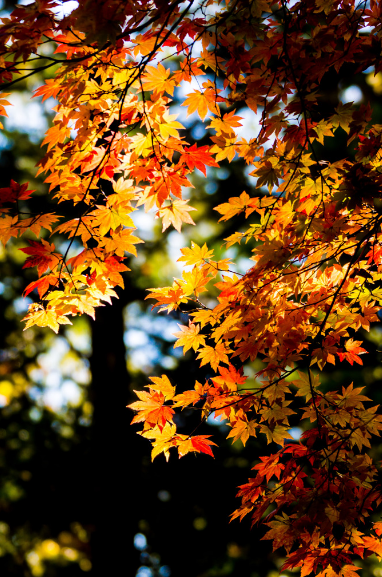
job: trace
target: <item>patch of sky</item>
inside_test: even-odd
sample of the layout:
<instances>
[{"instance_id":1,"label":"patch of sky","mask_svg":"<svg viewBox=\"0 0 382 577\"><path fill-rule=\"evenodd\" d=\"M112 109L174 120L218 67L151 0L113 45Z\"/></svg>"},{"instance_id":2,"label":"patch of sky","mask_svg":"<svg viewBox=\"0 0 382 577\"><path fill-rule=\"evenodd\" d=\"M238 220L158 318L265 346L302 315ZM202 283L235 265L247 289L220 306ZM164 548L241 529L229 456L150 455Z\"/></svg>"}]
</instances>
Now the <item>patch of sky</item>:
<instances>
[{"instance_id":1,"label":"patch of sky","mask_svg":"<svg viewBox=\"0 0 382 577\"><path fill-rule=\"evenodd\" d=\"M211 413L208 417L206 422L210 425L215 426L219 426L221 423L221 418L215 416L215 413Z\"/></svg>"},{"instance_id":2,"label":"patch of sky","mask_svg":"<svg viewBox=\"0 0 382 577\"><path fill-rule=\"evenodd\" d=\"M299 2L301 0L288 0L286 3L286 5L289 10Z\"/></svg>"},{"instance_id":3,"label":"patch of sky","mask_svg":"<svg viewBox=\"0 0 382 577\"><path fill-rule=\"evenodd\" d=\"M55 13L56 17L60 19L70 14L74 10L78 7L78 2L74 0L64 1L59 0L58 3L59 5L54 8L51 8L52 12ZM17 4L20 5L26 6L34 2L34 0L18 0ZM3 5L2 0L0 0L0 9Z\"/></svg>"},{"instance_id":4,"label":"patch of sky","mask_svg":"<svg viewBox=\"0 0 382 577\"><path fill-rule=\"evenodd\" d=\"M175 368L177 364L176 360L177 354L173 358L167 355L163 355L155 340L157 338L163 339L168 342L172 342L177 338L172 334L179 330L178 325L172 318L156 316L154 312L142 310L138 303L133 303L126 308L125 317L125 328L124 341L128 350L127 352L129 365L137 369L147 372L153 369L156 364L160 364L164 368L171 369Z\"/></svg>"},{"instance_id":5,"label":"patch of sky","mask_svg":"<svg viewBox=\"0 0 382 577\"><path fill-rule=\"evenodd\" d=\"M288 431L292 438L296 441L300 440L301 436L303 433L302 429L298 427L293 427Z\"/></svg>"},{"instance_id":6,"label":"patch of sky","mask_svg":"<svg viewBox=\"0 0 382 577\"><path fill-rule=\"evenodd\" d=\"M155 235L154 236L155 217L154 213L148 213L141 211L135 211L132 216L134 223L137 228L138 233L139 237L143 240L150 241L154 239Z\"/></svg>"},{"instance_id":7,"label":"patch of sky","mask_svg":"<svg viewBox=\"0 0 382 577\"><path fill-rule=\"evenodd\" d=\"M137 329L149 335L160 337L169 342L175 341L174 332L178 331L178 323L170 317L165 317L155 316L155 312L151 312L148 310L144 312L141 308L138 303L132 303L126 307L125 320L125 325L128 331L133 329Z\"/></svg>"},{"instance_id":8,"label":"patch of sky","mask_svg":"<svg viewBox=\"0 0 382 577\"><path fill-rule=\"evenodd\" d=\"M245 108L238 111L236 115L241 117L243 119L239 121L242 125L241 127L235 127L235 131L237 135L246 139L246 140L250 140L256 138L261 128L261 123L262 113L259 109L256 114L254 111L249 108Z\"/></svg>"},{"instance_id":9,"label":"patch of sky","mask_svg":"<svg viewBox=\"0 0 382 577\"><path fill-rule=\"evenodd\" d=\"M52 10L56 15L57 19L61 19L67 16L72 12L78 7L78 2L74 0L68 0L70 1L60 2L61 5L56 7Z\"/></svg>"},{"instance_id":10,"label":"patch of sky","mask_svg":"<svg viewBox=\"0 0 382 577\"><path fill-rule=\"evenodd\" d=\"M32 407L29 411L29 416L33 422L38 422L40 421L42 417L42 413L41 410L36 407Z\"/></svg>"},{"instance_id":11,"label":"patch of sky","mask_svg":"<svg viewBox=\"0 0 382 577\"><path fill-rule=\"evenodd\" d=\"M177 364L177 362L173 357L169 356L166 355L161 357L160 363L162 367L168 370L173 370L176 368Z\"/></svg>"},{"instance_id":12,"label":"patch of sky","mask_svg":"<svg viewBox=\"0 0 382 577\"><path fill-rule=\"evenodd\" d=\"M83 246L75 239L71 239L69 240L60 240L56 242L56 247L62 254L66 254L68 259L78 255L83 250Z\"/></svg>"},{"instance_id":13,"label":"patch of sky","mask_svg":"<svg viewBox=\"0 0 382 577\"><path fill-rule=\"evenodd\" d=\"M146 373L150 372L154 366L159 364L161 360L161 355L159 350L154 343L150 343L143 347L143 346L131 349L128 353L129 361L134 368L139 369Z\"/></svg>"},{"instance_id":14,"label":"patch of sky","mask_svg":"<svg viewBox=\"0 0 382 577\"><path fill-rule=\"evenodd\" d=\"M211 195L213 194L217 191L218 185L215 181L209 181L205 186L205 190L207 194Z\"/></svg>"},{"instance_id":15,"label":"patch of sky","mask_svg":"<svg viewBox=\"0 0 382 577\"><path fill-rule=\"evenodd\" d=\"M129 329L125 335L124 341L126 346L131 348L135 348L143 346L149 344L149 338L147 334L143 331L135 329Z\"/></svg>"},{"instance_id":16,"label":"patch of sky","mask_svg":"<svg viewBox=\"0 0 382 577\"><path fill-rule=\"evenodd\" d=\"M0 151L3 150L7 150L11 148L12 146L12 142L2 133L0 133Z\"/></svg>"},{"instance_id":17,"label":"patch of sky","mask_svg":"<svg viewBox=\"0 0 382 577\"><path fill-rule=\"evenodd\" d=\"M204 241L208 243L208 239L212 239L212 238L216 237L217 228L216 223L200 220L197 224L195 229L196 233L199 238L204 240L200 240L198 244L204 244Z\"/></svg>"},{"instance_id":18,"label":"patch of sky","mask_svg":"<svg viewBox=\"0 0 382 577\"><path fill-rule=\"evenodd\" d=\"M27 133L30 139L34 143L38 143L41 139L41 133L46 131L48 127L47 120L43 114L41 105L37 102L30 102L30 94L14 92L7 98L12 105L7 108L8 117L4 121L5 128L10 131L18 131L23 133Z\"/></svg>"},{"instance_id":19,"label":"patch of sky","mask_svg":"<svg viewBox=\"0 0 382 577\"><path fill-rule=\"evenodd\" d=\"M375 72L375 66L370 66L364 70L363 73L364 74L370 74L374 72Z\"/></svg>"},{"instance_id":20,"label":"patch of sky","mask_svg":"<svg viewBox=\"0 0 382 577\"><path fill-rule=\"evenodd\" d=\"M82 388L78 385L90 383L90 373L87 360L79 358L70 349L68 342L63 337L53 337L53 339L48 352L38 355L37 360L37 365L29 371L30 378L40 386L32 387L29 392L30 397L41 405L56 411L62 410L67 406L78 406L82 399Z\"/></svg>"},{"instance_id":21,"label":"patch of sky","mask_svg":"<svg viewBox=\"0 0 382 577\"><path fill-rule=\"evenodd\" d=\"M154 574L153 569L150 568L146 566L140 566L136 574L136 577L154 577Z\"/></svg>"},{"instance_id":22,"label":"patch of sky","mask_svg":"<svg viewBox=\"0 0 382 577\"><path fill-rule=\"evenodd\" d=\"M82 391L74 381L70 379L67 379L63 381L61 388L61 393L65 399L66 403L74 406L78 406L82 399Z\"/></svg>"},{"instance_id":23,"label":"patch of sky","mask_svg":"<svg viewBox=\"0 0 382 577\"><path fill-rule=\"evenodd\" d=\"M228 427L227 423L227 419L222 419L222 417L220 416L216 417L215 413L211 413L208 417L206 421L208 425L210 425L214 427L218 427L220 430L224 430Z\"/></svg>"},{"instance_id":24,"label":"patch of sky","mask_svg":"<svg viewBox=\"0 0 382 577\"><path fill-rule=\"evenodd\" d=\"M137 533L134 537L134 546L137 550L142 551L143 551L146 549L147 545L147 540L144 534L140 533Z\"/></svg>"},{"instance_id":25,"label":"patch of sky","mask_svg":"<svg viewBox=\"0 0 382 577\"><path fill-rule=\"evenodd\" d=\"M194 140L201 140L202 138L206 136L206 131L205 127L201 122L197 122L191 129L191 134Z\"/></svg>"},{"instance_id":26,"label":"patch of sky","mask_svg":"<svg viewBox=\"0 0 382 577\"><path fill-rule=\"evenodd\" d=\"M250 173L253 172L254 168L253 165L249 164L250 165L245 166L244 171L245 177L247 182L252 186L256 185L255 184L254 176L251 176Z\"/></svg>"},{"instance_id":27,"label":"patch of sky","mask_svg":"<svg viewBox=\"0 0 382 577\"><path fill-rule=\"evenodd\" d=\"M92 347L90 327L86 321L79 317L73 321L75 323L73 327L66 327L65 334L66 337L75 350L77 350L81 353L87 355L91 354Z\"/></svg>"},{"instance_id":28,"label":"patch of sky","mask_svg":"<svg viewBox=\"0 0 382 577\"><path fill-rule=\"evenodd\" d=\"M352 85L340 91L339 96L340 100L345 104L349 102L354 102L355 104L360 103L363 99L363 95L362 91L359 87L355 85Z\"/></svg>"},{"instance_id":29,"label":"patch of sky","mask_svg":"<svg viewBox=\"0 0 382 577\"><path fill-rule=\"evenodd\" d=\"M175 231L170 232L167 238L168 250L169 256L172 262L176 263L178 259L182 256L181 249L182 248L188 245L185 236L181 233L177 233L179 232ZM182 270L182 267L178 266L179 270Z\"/></svg>"},{"instance_id":30,"label":"patch of sky","mask_svg":"<svg viewBox=\"0 0 382 577\"><path fill-rule=\"evenodd\" d=\"M15 310L16 314L24 314L27 310L30 304L32 304L32 300L28 297L24 298L20 297L16 299L15 299L12 304L14 310Z\"/></svg>"},{"instance_id":31,"label":"patch of sky","mask_svg":"<svg viewBox=\"0 0 382 577\"><path fill-rule=\"evenodd\" d=\"M217 169L216 172L216 178L218 178L220 180L225 180L230 176L230 172L227 168L223 167L219 167L218 171Z\"/></svg>"},{"instance_id":32,"label":"patch of sky","mask_svg":"<svg viewBox=\"0 0 382 577\"><path fill-rule=\"evenodd\" d=\"M167 502L171 500L171 494L166 490L160 490L157 494L158 499L162 502Z\"/></svg>"},{"instance_id":33,"label":"patch of sky","mask_svg":"<svg viewBox=\"0 0 382 577\"><path fill-rule=\"evenodd\" d=\"M236 260L235 262L236 268L237 273L244 274L250 269L254 266L254 262L248 258L242 257Z\"/></svg>"}]
</instances>

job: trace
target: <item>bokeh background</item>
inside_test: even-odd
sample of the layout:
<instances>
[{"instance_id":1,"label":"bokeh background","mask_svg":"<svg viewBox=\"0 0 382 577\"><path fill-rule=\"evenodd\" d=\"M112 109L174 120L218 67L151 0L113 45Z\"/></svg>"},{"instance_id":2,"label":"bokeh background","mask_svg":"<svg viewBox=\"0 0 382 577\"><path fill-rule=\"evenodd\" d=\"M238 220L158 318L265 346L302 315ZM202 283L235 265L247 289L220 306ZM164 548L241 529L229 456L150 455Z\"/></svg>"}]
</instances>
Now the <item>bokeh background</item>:
<instances>
[{"instance_id":1,"label":"bokeh background","mask_svg":"<svg viewBox=\"0 0 382 577\"><path fill-rule=\"evenodd\" d=\"M193 214L197 226L186 226L180 235L173 229L162 235L159 222L150 214L134 213L134 220L145 243L139 246L138 258L132 257L127 265L133 270L125 275L125 287L113 305L97 310L95 322L85 316L76 318L71 327L62 327L60 335L35 327L24 332L21 320L31 300L22 296L25 286L35 278L33 270L22 268L25 256L19 249L27 244L25 239L12 239L6 248L0 247L0 542L0 573L17 577L78 577L83 575L110 577L210 577L215 576L276 577L282 564L282 552L272 553L267 541L261 541L264 529L250 528L250 520L229 522L229 514L240 504L235 498L236 486L245 483L260 455L278 448L266 447L265 439L250 439L246 447L226 441L227 426L211 417L199 433L212 434L219 445L214 460L204 454L166 461L161 456L151 463L149 443L136 434L137 427L129 426L133 414L125 406L135 400L133 390L146 386L148 376L166 373L180 391L210 376L189 351L184 358L180 349L173 348L177 323L186 324L186 314L158 315L145 300L146 288L167 285L181 272L176 262L181 247L189 246L191 239L222 254L223 238L247 226L243 218L218 224L213 207L246 190L249 194L262 194L254 189L247 166L237 160L218 169L208 169L207 178L195 173L189 195L198 212ZM35 177L44 131L49 125L53 101L30 100L31 92L44 81L41 75L20 83L10 99L13 105L0 138L0 187L8 186L10 178L36 189L33 211L43 210L51 200L41 179ZM382 123L382 74L374 75L372 69L358 75L350 65L339 74L325 75L321 88L321 112L332 111L338 102L371 103L374 113L373 122ZM335 388L354 382L367 387L367 394L379 403L382 398L382 330L377 326L363 335L369 352L362 367L340 364L324 374L324 387ZM208 133L195 114L187 119L183 108L173 105L186 129L189 143L208 144ZM316 144L316 152L322 160L333 160L353 153L346 150L346 134L338 130L334 139L326 139L325 149ZM241 109L243 137L252 137L259 131L259 118L247 109ZM235 247L228 251L240 273L251 266L249 247ZM180 432L191 431L201 418L197 411L187 411L177 417ZM364 576L382 577L382 566L372 557L364 565ZM12 11L14 1L0 1L1 17ZM261 368L260 362L246 364L246 374L251 375ZM292 421L291 435L297 440L303 431ZM71 209L62 203L56 212L67 215ZM372 448L375 458L380 459L381 447ZM214 305L213 290L206 304ZM68 10L76 3L66 2L63 9ZM54 240L62 249L65 240Z\"/></svg>"}]
</instances>

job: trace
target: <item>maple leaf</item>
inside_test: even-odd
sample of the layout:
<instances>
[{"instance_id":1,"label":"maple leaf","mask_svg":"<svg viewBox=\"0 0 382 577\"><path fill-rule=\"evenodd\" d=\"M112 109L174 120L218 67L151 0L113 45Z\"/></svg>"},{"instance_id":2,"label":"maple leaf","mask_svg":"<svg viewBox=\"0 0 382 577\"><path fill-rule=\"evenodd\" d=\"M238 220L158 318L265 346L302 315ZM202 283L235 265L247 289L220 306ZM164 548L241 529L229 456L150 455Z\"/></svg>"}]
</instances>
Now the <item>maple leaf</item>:
<instances>
[{"instance_id":1,"label":"maple leaf","mask_svg":"<svg viewBox=\"0 0 382 577\"><path fill-rule=\"evenodd\" d=\"M199 347L205 345L205 337L199 333L200 329L200 325L196 325L189 321L189 326L178 325L181 330L182 331L174 333L174 336L178 337L178 338L174 345L174 348L178 347L183 346L183 353L187 352L192 347L196 352Z\"/></svg>"},{"instance_id":2,"label":"maple leaf","mask_svg":"<svg viewBox=\"0 0 382 577\"><path fill-rule=\"evenodd\" d=\"M314 132L316 133L318 142L323 145L324 143L324 137L327 136L333 136L332 127L334 126L330 123L325 121L321 121L316 125L314 127Z\"/></svg>"},{"instance_id":3,"label":"maple leaf","mask_svg":"<svg viewBox=\"0 0 382 577\"><path fill-rule=\"evenodd\" d=\"M52 285L57 287L59 282L57 276L49 274L51 275L46 275L36 281L29 284L25 289L23 295L25 297L29 294L35 289L37 288L38 293L40 298L42 298L49 288Z\"/></svg>"},{"instance_id":4,"label":"maple leaf","mask_svg":"<svg viewBox=\"0 0 382 577\"><path fill-rule=\"evenodd\" d=\"M267 482L269 482L272 476L276 476L277 479L279 479L282 472L285 468L284 464L279 462L280 456L279 454L275 454L267 457L260 457L261 463L257 464L252 468L259 472L259 474L265 477Z\"/></svg>"},{"instance_id":5,"label":"maple leaf","mask_svg":"<svg viewBox=\"0 0 382 577\"><path fill-rule=\"evenodd\" d=\"M229 364L229 359L227 353L229 352L224 343L218 343L215 347L205 346L199 350L199 354L197 359L202 359L200 366L202 366L209 363L214 370L216 371L220 363Z\"/></svg>"},{"instance_id":6,"label":"maple leaf","mask_svg":"<svg viewBox=\"0 0 382 577\"><path fill-rule=\"evenodd\" d=\"M175 393L175 387L171 385L170 381L166 375L162 375L162 377L149 377L153 384L147 385L150 389L161 392L164 396L165 401L170 400L174 397Z\"/></svg>"},{"instance_id":7,"label":"maple leaf","mask_svg":"<svg viewBox=\"0 0 382 577\"><path fill-rule=\"evenodd\" d=\"M278 186L280 176L280 172L274 167L271 161L266 160L258 169L251 174L258 176L257 185L255 185L259 188L264 185L267 185L269 192L272 192L274 186Z\"/></svg>"},{"instance_id":8,"label":"maple leaf","mask_svg":"<svg viewBox=\"0 0 382 577\"><path fill-rule=\"evenodd\" d=\"M183 272L182 279L179 283L182 288L184 295L190 295L195 294L196 297L198 297L200 293L206 291L206 286L210 279L205 269L199 269L194 267L192 271L188 272Z\"/></svg>"},{"instance_id":9,"label":"maple leaf","mask_svg":"<svg viewBox=\"0 0 382 577\"><path fill-rule=\"evenodd\" d=\"M179 160L179 164L185 163L191 171L195 168L199 169L206 177L206 166L218 167L218 164L211 155L209 151L209 147L207 146L197 147L195 144L188 148L185 148Z\"/></svg>"},{"instance_id":10,"label":"maple leaf","mask_svg":"<svg viewBox=\"0 0 382 577\"><path fill-rule=\"evenodd\" d=\"M182 103L182 106L188 106L187 116L191 115L193 112L197 111L201 120L204 120L207 114L208 110L208 102L205 93L197 90L187 95L187 99Z\"/></svg>"},{"instance_id":11,"label":"maple leaf","mask_svg":"<svg viewBox=\"0 0 382 577\"><path fill-rule=\"evenodd\" d=\"M216 88L211 81L203 83L204 92L195 89L195 91L186 95L186 100L180 105L188 107L187 116L191 115L193 112L197 111L201 119L204 120L207 114L208 109L215 114L221 114L216 103L223 100L218 95L221 90Z\"/></svg>"},{"instance_id":12,"label":"maple leaf","mask_svg":"<svg viewBox=\"0 0 382 577\"><path fill-rule=\"evenodd\" d=\"M0 203L3 204L9 202L14 202L17 200L27 200L34 191L35 190L28 190L28 183L24 183L23 185L20 185L11 178L10 187L0 188Z\"/></svg>"},{"instance_id":13,"label":"maple leaf","mask_svg":"<svg viewBox=\"0 0 382 577\"><path fill-rule=\"evenodd\" d=\"M191 241L191 248L182 248L181 252L183 256L178 259L178 262L184 262L186 266L204 264L206 260L212 258L214 254L214 250L209 250L206 244L203 245L203 247L199 247L195 242Z\"/></svg>"},{"instance_id":14,"label":"maple leaf","mask_svg":"<svg viewBox=\"0 0 382 577\"><path fill-rule=\"evenodd\" d=\"M172 417L175 411L169 406L165 406L164 403L165 399L164 395L160 392L159 393L154 391L154 393L143 391L134 391L140 400L127 406L138 413L132 420L132 424L144 421L151 427L158 426L161 431L167 422L172 422Z\"/></svg>"},{"instance_id":15,"label":"maple leaf","mask_svg":"<svg viewBox=\"0 0 382 577\"><path fill-rule=\"evenodd\" d=\"M163 428L156 426L153 428L146 431L140 432L139 434L148 439L153 440L153 448L151 454L152 461L157 456L163 452L167 461L169 460L169 448L177 446L176 435L176 427L173 423L166 422Z\"/></svg>"},{"instance_id":16,"label":"maple leaf","mask_svg":"<svg viewBox=\"0 0 382 577\"><path fill-rule=\"evenodd\" d=\"M57 83L55 79L45 79L45 86L41 86L35 89L34 93L33 98L40 96L42 96L42 103L46 100L51 97L55 99L63 88L60 84Z\"/></svg>"},{"instance_id":17,"label":"maple leaf","mask_svg":"<svg viewBox=\"0 0 382 577\"><path fill-rule=\"evenodd\" d=\"M222 134L227 137L231 137L235 134L233 130L231 130L235 127L239 127L243 125L239 121L244 119L242 117L236 116L234 110L229 113L224 114L223 118L214 118L210 123L209 127L215 129L218 135Z\"/></svg>"},{"instance_id":18,"label":"maple leaf","mask_svg":"<svg viewBox=\"0 0 382 577\"><path fill-rule=\"evenodd\" d=\"M283 446L286 439L292 439L292 437L285 426L273 423L268 425L260 425L260 431L266 435L268 444L272 442L272 441Z\"/></svg>"},{"instance_id":19,"label":"maple leaf","mask_svg":"<svg viewBox=\"0 0 382 577\"><path fill-rule=\"evenodd\" d=\"M340 126L343 130L349 134L350 129L349 126L352 119L352 103L348 103L344 104L341 101L335 110L336 114L332 116L331 121L333 128L336 128Z\"/></svg>"},{"instance_id":20,"label":"maple leaf","mask_svg":"<svg viewBox=\"0 0 382 577\"><path fill-rule=\"evenodd\" d=\"M318 388L320 383L319 379L319 375L314 375L310 370L310 377L304 373L298 371L299 379L292 381L295 386L298 387L297 396L305 396L305 397L307 403L312 397L312 391L314 395L314 393Z\"/></svg>"},{"instance_id":21,"label":"maple leaf","mask_svg":"<svg viewBox=\"0 0 382 577\"><path fill-rule=\"evenodd\" d=\"M250 198L246 192L244 192L238 197L231 197L228 203L221 204L214 208L218 212L223 215L219 222L228 220L234 216L241 213L245 210L245 214L246 218L254 211L255 211L260 204L259 198Z\"/></svg>"},{"instance_id":22,"label":"maple leaf","mask_svg":"<svg viewBox=\"0 0 382 577\"><path fill-rule=\"evenodd\" d=\"M118 232L118 228L111 233L111 237L103 237L100 241L100 245L104 247L107 252L114 252L118 256L124 256L125 252L130 253L137 257L137 251L134 245L145 242L132 234L132 230L127 229L123 229Z\"/></svg>"},{"instance_id":23,"label":"maple leaf","mask_svg":"<svg viewBox=\"0 0 382 577\"><path fill-rule=\"evenodd\" d=\"M353 339L349 339L345 344L346 353L340 353L342 352L337 353L340 359L340 361L347 360L351 365L355 362L362 365L363 363L359 356L361 354L368 353L365 349L359 346L363 341L354 341Z\"/></svg>"},{"instance_id":24,"label":"maple leaf","mask_svg":"<svg viewBox=\"0 0 382 577\"><path fill-rule=\"evenodd\" d=\"M37 305L31 305L28 314L21 321L26 321L26 325L24 329L26 330L32 326L35 325L42 327L48 327L52 329L57 334L59 329L60 324L72 324L70 320L65 315L61 315L55 308L50 308L44 309Z\"/></svg>"},{"instance_id":25,"label":"maple leaf","mask_svg":"<svg viewBox=\"0 0 382 577\"><path fill-rule=\"evenodd\" d=\"M295 533L291 527L290 521L287 515L283 514L282 516L276 516L276 520L266 523L271 528L262 539L273 540L273 551L280 547L284 547L288 554L296 539Z\"/></svg>"},{"instance_id":26,"label":"maple leaf","mask_svg":"<svg viewBox=\"0 0 382 577\"><path fill-rule=\"evenodd\" d=\"M210 447L217 444L209 440L210 435L198 435L182 441L178 444L179 457L183 456L190 452L204 453L209 455L213 457L212 451Z\"/></svg>"},{"instance_id":27,"label":"maple leaf","mask_svg":"<svg viewBox=\"0 0 382 577\"><path fill-rule=\"evenodd\" d=\"M210 387L207 382L204 386L197 381L196 381L194 390L190 390L180 394L176 395L173 400L174 401L173 408L180 406L184 408L190 405L190 404L195 405L206 393Z\"/></svg>"},{"instance_id":28,"label":"maple leaf","mask_svg":"<svg viewBox=\"0 0 382 577\"><path fill-rule=\"evenodd\" d=\"M0 239L4 247L11 237L17 237L19 234L18 221L18 216L13 216L5 214L0 219Z\"/></svg>"},{"instance_id":29,"label":"maple leaf","mask_svg":"<svg viewBox=\"0 0 382 577\"><path fill-rule=\"evenodd\" d=\"M54 252L55 248L54 243L50 244L42 238L41 242L29 240L30 246L20 249L23 253L30 255L26 260L22 268L27 268L37 266L38 275L40 276L48 270L48 268L54 269L60 261L61 255Z\"/></svg>"},{"instance_id":30,"label":"maple leaf","mask_svg":"<svg viewBox=\"0 0 382 577\"><path fill-rule=\"evenodd\" d=\"M158 63L157 67L151 66L146 66L145 73L142 77L142 81L144 85L144 90L152 90L156 94L163 92L167 92L171 95L173 95L174 89L175 84L173 80L169 79L170 73L170 69L166 70L162 64Z\"/></svg>"},{"instance_id":31,"label":"maple leaf","mask_svg":"<svg viewBox=\"0 0 382 577\"><path fill-rule=\"evenodd\" d=\"M188 200L184 201L180 200L175 200L168 206L163 207L157 212L156 216L162 218L163 227L162 228L162 233L172 224L177 231L181 232L182 223L192 224L196 225L189 214L190 211L195 210L193 207L187 205Z\"/></svg>"},{"instance_id":32,"label":"maple leaf","mask_svg":"<svg viewBox=\"0 0 382 577\"><path fill-rule=\"evenodd\" d=\"M158 124L159 132L162 137L166 141L172 136L177 138L179 136L178 129L184 129L184 126L182 124L175 120L178 116L177 114L171 115L167 112L162 116L162 122Z\"/></svg>"},{"instance_id":33,"label":"maple leaf","mask_svg":"<svg viewBox=\"0 0 382 577\"><path fill-rule=\"evenodd\" d=\"M220 386L224 389L232 391L237 391L239 386L243 385L247 381L247 376L243 375L243 370L241 369L238 370L230 363L228 369L220 366L218 367L219 375L214 377L212 380L214 384Z\"/></svg>"},{"instance_id":34,"label":"maple leaf","mask_svg":"<svg viewBox=\"0 0 382 577\"><path fill-rule=\"evenodd\" d=\"M232 423L231 422L232 430L228 435L227 438L233 438L233 443L240 439L244 445L244 447L250 436L256 437L256 429L259 425L254 421L248 421L245 419L238 419Z\"/></svg>"}]
</instances>

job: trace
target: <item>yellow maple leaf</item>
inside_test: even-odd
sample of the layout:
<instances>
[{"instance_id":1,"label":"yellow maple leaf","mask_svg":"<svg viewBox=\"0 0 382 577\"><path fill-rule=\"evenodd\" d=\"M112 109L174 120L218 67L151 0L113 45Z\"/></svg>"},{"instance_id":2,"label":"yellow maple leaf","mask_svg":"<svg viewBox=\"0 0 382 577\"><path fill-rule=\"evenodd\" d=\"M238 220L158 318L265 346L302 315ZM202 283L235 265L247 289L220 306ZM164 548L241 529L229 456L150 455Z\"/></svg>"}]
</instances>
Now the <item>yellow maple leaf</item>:
<instances>
[{"instance_id":1,"label":"yellow maple leaf","mask_svg":"<svg viewBox=\"0 0 382 577\"><path fill-rule=\"evenodd\" d=\"M171 136L179 138L178 130L184 129L184 126L179 122L175 120L179 114L170 115L167 110L163 115L161 121L158 126L160 134L165 142Z\"/></svg>"},{"instance_id":2,"label":"yellow maple leaf","mask_svg":"<svg viewBox=\"0 0 382 577\"><path fill-rule=\"evenodd\" d=\"M175 200L168 206L162 207L156 214L156 216L162 218L162 225L163 223L162 232L163 232L172 224L179 233L181 230L182 223L186 223L195 225L194 221L188 213L196 209L192 207L187 205L188 201L179 200Z\"/></svg>"},{"instance_id":3,"label":"yellow maple leaf","mask_svg":"<svg viewBox=\"0 0 382 577\"><path fill-rule=\"evenodd\" d=\"M162 375L161 377L149 377L153 384L146 385L151 389L160 392L164 395L165 401L170 400L174 397L175 393L175 388L170 382L166 375Z\"/></svg>"},{"instance_id":4,"label":"yellow maple leaf","mask_svg":"<svg viewBox=\"0 0 382 577\"><path fill-rule=\"evenodd\" d=\"M323 146L324 142L324 137L327 136L334 136L332 131L333 125L331 122L327 121L320 121L313 129L317 136L317 139Z\"/></svg>"},{"instance_id":5,"label":"yellow maple leaf","mask_svg":"<svg viewBox=\"0 0 382 577\"><path fill-rule=\"evenodd\" d=\"M193 294L198 297L200 293L205 291L207 283L210 281L210 277L207 276L205 269L198 269L194 267L193 271L187 272L183 272L181 281L179 281L181 285L183 291L186 296Z\"/></svg>"},{"instance_id":6,"label":"yellow maple leaf","mask_svg":"<svg viewBox=\"0 0 382 577\"><path fill-rule=\"evenodd\" d=\"M189 321L189 326L178 325L181 330L182 331L174 333L174 336L178 337L178 339L174 345L174 348L178 347L183 346L183 353L186 353L192 347L196 352L200 346L205 345L205 338L203 335L199 334L200 330L200 325L196 325Z\"/></svg>"},{"instance_id":7,"label":"yellow maple leaf","mask_svg":"<svg viewBox=\"0 0 382 577\"><path fill-rule=\"evenodd\" d=\"M169 458L169 449L173 446L177 446L176 435L176 425L172 423L166 422L162 430L157 426L149 430L144 431L139 433L140 435L153 441L152 443L153 447L151 455L152 460L161 453L163 452L167 462Z\"/></svg>"},{"instance_id":8,"label":"yellow maple leaf","mask_svg":"<svg viewBox=\"0 0 382 577\"><path fill-rule=\"evenodd\" d=\"M229 365L229 359L227 355L229 351L223 343L218 343L215 347L207 346L203 347L199 352L197 359L201 359L201 363L200 366L202 366L209 363L214 370L216 371L220 363L221 362Z\"/></svg>"},{"instance_id":9,"label":"yellow maple leaf","mask_svg":"<svg viewBox=\"0 0 382 577\"><path fill-rule=\"evenodd\" d=\"M50 308L44 309L40 306L33 303L30 307L28 314L21 320L26 321L25 330L29 328L34 325L42 327L48 327L52 329L55 333L58 333L60 323L61 324L72 324L70 320L64 315L59 314L55 308Z\"/></svg>"},{"instance_id":10,"label":"yellow maple leaf","mask_svg":"<svg viewBox=\"0 0 382 577\"><path fill-rule=\"evenodd\" d=\"M181 252L183 256L178 259L178 262L184 262L186 266L204 264L205 260L212 258L214 254L214 250L208 250L206 242L203 247L199 247L195 242L191 241L191 248L182 248Z\"/></svg>"}]
</instances>

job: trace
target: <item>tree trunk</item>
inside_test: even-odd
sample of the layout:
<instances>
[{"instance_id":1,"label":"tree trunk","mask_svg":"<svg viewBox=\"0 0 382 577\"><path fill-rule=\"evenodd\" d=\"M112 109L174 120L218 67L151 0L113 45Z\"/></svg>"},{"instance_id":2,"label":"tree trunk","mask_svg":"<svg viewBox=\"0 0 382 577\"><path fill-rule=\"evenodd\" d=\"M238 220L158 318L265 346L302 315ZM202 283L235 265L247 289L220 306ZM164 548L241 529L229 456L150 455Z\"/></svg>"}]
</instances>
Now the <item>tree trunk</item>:
<instances>
[{"instance_id":1,"label":"tree trunk","mask_svg":"<svg viewBox=\"0 0 382 577\"><path fill-rule=\"evenodd\" d=\"M94 408L92 432L91 467L93 471L92 485L89 489L92 509L91 514L93 529L91 539L92 570L91 575L98 576L134 575L138 564L138 555L133 546L133 538L137 530L138 512L140 463L136 433L130 425L131 416L125 406L131 401L129 389L129 377L126 366L124 341L123 310L124 303L119 300L114 300L113 305L97 309L96 320L92 325L93 349L90 363L92 375L91 398Z\"/></svg>"}]
</instances>

